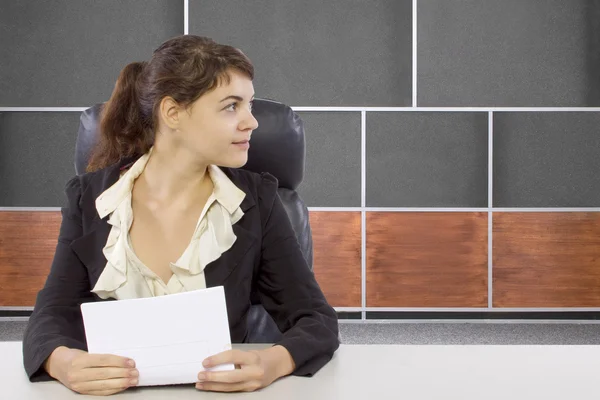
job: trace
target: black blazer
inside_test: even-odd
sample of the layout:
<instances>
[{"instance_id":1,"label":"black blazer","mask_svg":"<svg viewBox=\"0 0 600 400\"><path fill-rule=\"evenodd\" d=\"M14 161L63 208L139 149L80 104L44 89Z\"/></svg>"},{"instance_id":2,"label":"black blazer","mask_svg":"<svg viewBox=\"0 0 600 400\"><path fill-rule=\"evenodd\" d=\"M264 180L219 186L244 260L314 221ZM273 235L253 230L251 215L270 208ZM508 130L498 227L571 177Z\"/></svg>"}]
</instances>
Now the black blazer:
<instances>
[{"instance_id":1,"label":"black blazer","mask_svg":"<svg viewBox=\"0 0 600 400\"><path fill-rule=\"evenodd\" d=\"M251 304L251 295L257 292L263 306L273 318L283 333L282 340L278 343L289 351L296 365L294 375L311 376L329 361L338 347L338 325L336 313L326 300L302 254L291 224L277 193L278 182L271 174L258 174L243 170L222 168L233 183L247 194L241 205L244 215L233 227L237 239L233 246L218 259L208 265L204 270L207 287L224 286L232 343L243 343L248 341L247 313ZM107 217L100 219L95 207L95 199L118 180L121 170L130 166L135 159L129 159L108 168L72 178L66 185L67 205L62 208L62 222L55 255L47 281L40 292L23 339L24 367L31 381L51 379L41 366L53 350L59 346L87 350L86 342L80 307L83 302L104 301L91 291L107 263L102 251L111 229Z\"/></svg>"}]
</instances>

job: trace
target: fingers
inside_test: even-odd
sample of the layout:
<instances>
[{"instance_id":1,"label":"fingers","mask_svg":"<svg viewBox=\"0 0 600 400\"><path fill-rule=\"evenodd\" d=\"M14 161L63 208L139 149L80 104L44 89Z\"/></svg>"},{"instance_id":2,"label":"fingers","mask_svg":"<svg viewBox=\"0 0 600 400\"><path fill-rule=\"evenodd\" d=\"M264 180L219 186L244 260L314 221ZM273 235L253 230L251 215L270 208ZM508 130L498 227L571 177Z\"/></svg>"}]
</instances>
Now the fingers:
<instances>
[{"instance_id":1,"label":"fingers","mask_svg":"<svg viewBox=\"0 0 600 400\"><path fill-rule=\"evenodd\" d=\"M223 364L230 363L237 365L241 365L241 369L236 369L229 371L203 371L198 374L199 381L196 385L197 389L208 391L227 392L253 391L261 388L265 373L264 369L261 365L260 355L257 353L232 350L217 354L207 359L203 364L207 367Z\"/></svg>"},{"instance_id":2,"label":"fingers","mask_svg":"<svg viewBox=\"0 0 600 400\"><path fill-rule=\"evenodd\" d=\"M205 382L196 384L196 388L200 390L206 391L225 392L249 392L257 390L261 388L260 382L256 381L247 381L249 382L229 383Z\"/></svg>"},{"instance_id":3,"label":"fingers","mask_svg":"<svg viewBox=\"0 0 600 400\"><path fill-rule=\"evenodd\" d=\"M122 392L123 391L126 389L118 389L116 390L96 391L91 391L85 394L96 396L107 396Z\"/></svg>"},{"instance_id":4,"label":"fingers","mask_svg":"<svg viewBox=\"0 0 600 400\"><path fill-rule=\"evenodd\" d=\"M139 376L139 372L135 369L108 367L104 368L87 368L77 371L73 373L75 381L83 382L88 381L96 381L112 379L119 378L136 378Z\"/></svg>"},{"instance_id":5,"label":"fingers","mask_svg":"<svg viewBox=\"0 0 600 400\"><path fill-rule=\"evenodd\" d=\"M123 391L129 387L137 385L137 378L119 378L115 379L102 380L94 381L76 382L71 385L71 389L75 391L80 393L103 392L108 392Z\"/></svg>"},{"instance_id":6,"label":"fingers","mask_svg":"<svg viewBox=\"0 0 600 400\"><path fill-rule=\"evenodd\" d=\"M239 364L240 366L247 365L258 364L260 361L260 357L257 353L251 352L247 352L235 349L219 353L204 360L203 365L206 368L208 368L223 364Z\"/></svg>"},{"instance_id":7,"label":"fingers","mask_svg":"<svg viewBox=\"0 0 600 400\"><path fill-rule=\"evenodd\" d=\"M121 356L102 354L89 354L85 353L73 359L66 377L69 388L76 392L81 393L97 395L107 395L121 392L129 387L137 385L139 373L134 367L133 361Z\"/></svg>"},{"instance_id":8,"label":"fingers","mask_svg":"<svg viewBox=\"0 0 600 400\"><path fill-rule=\"evenodd\" d=\"M85 354L79 357L78 357L73 360L73 367L80 368L103 367L113 367L130 368L135 366L134 361L123 357L114 355L106 354Z\"/></svg>"},{"instance_id":9,"label":"fingers","mask_svg":"<svg viewBox=\"0 0 600 400\"><path fill-rule=\"evenodd\" d=\"M198 374L199 383L237 383L255 380L261 381L264 377L264 373L263 369L257 366L250 366L245 368L228 371L205 371Z\"/></svg>"}]
</instances>

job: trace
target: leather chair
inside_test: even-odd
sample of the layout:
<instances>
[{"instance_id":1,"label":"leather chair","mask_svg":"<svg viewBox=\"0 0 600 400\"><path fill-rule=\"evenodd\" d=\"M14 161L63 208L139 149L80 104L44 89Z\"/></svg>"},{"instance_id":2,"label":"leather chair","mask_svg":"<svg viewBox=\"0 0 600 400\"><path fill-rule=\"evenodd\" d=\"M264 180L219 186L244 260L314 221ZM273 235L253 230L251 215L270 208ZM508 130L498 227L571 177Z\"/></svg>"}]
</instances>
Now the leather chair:
<instances>
[{"instance_id":1,"label":"leather chair","mask_svg":"<svg viewBox=\"0 0 600 400\"><path fill-rule=\"evenodd\" d=\"M299 116L288 106L271 100L255 99L253 103L253 113L260 126L252 133L252 145L249 150L249 162L242 168L255 172L269 172L279 180L279 194L287 212L308 265L312 271L313 255L312 235L309 223L308 209L296 191L303 179L305 158L305 141L303 123ZM98 129L100 113L104 103L99 103L81 113L75 153L75 170L78 175L85 173L91 150L98 140ZM281 339L281 333L273 320L261 305L257 293L252 294L252 304L248 317L249 336L246 340L250 343L272 343Z\"/></svg>"}]
</instances>

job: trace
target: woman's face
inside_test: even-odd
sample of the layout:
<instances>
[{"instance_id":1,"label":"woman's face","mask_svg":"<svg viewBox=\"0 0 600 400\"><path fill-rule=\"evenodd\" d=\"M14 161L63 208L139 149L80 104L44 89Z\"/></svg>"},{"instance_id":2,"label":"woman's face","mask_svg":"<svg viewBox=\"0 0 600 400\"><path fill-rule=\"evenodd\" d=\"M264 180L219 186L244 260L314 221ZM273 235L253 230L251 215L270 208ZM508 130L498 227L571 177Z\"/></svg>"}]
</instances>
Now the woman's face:
<instances>
[{"instance_id":1,"label":"woman's face","mask_svg":"<svg viewBox=\"0 0 600 400\"><path fill-rule=\"evenodd\" d=\"M254 90L252 82L247 76L231 68L228 72L230 79L229 84L225 80L213 90L203 95L186 109L180 109L177 114L177 128L174 133L175 139L183 146L194 153L207 164L212 164L224 167L239 168L247 163L248 156L249 142L252 131L258 127L258 123L252 114L251 107L254 96Z\"/></svg>"}]
</instances>

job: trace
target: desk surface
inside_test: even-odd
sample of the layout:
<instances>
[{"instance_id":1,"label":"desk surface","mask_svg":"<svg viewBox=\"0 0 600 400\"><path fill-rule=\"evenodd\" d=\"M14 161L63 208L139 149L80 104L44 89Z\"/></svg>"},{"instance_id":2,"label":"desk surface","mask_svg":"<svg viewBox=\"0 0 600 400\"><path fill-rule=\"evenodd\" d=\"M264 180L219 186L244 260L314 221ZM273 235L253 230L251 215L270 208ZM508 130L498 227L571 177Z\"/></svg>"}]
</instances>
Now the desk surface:
<instances>
[{"instance_id":1,"label":"desk surface","mask_svg":"<svg viewBox=\"0 0 600 400\"><path fill-rule=\"evenodd\" d=\"M416 346L394 345L342 345L331 362L312 378L287 377L258 392L233 394L198 392L192 385L152 388L137 388L109 397L113 399L147 400L173 398L178 400L197 399L302 399L306 400L355 399L404 399L409 400L432 399L510 399L598 399L600 372L600 346ZM70 391L57 382L29 383L23 369L21 342L0 342L0 384L7 399L32 400L63 400L89 398Z\"/></svg>"}]
</instances>

